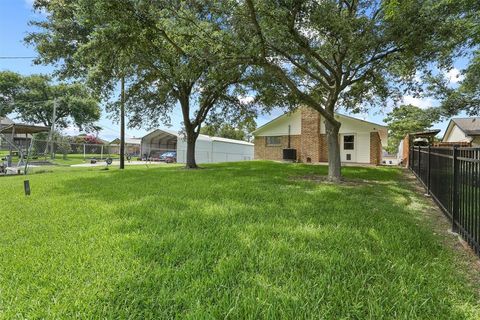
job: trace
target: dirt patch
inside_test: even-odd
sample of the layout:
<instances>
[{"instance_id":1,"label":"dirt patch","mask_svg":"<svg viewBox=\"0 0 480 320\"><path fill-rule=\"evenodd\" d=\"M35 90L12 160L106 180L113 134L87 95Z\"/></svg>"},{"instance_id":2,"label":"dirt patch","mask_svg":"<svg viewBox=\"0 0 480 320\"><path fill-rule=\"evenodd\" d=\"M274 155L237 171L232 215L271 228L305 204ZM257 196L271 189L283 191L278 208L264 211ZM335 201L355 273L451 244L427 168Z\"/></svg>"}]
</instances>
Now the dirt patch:
<instances>
[{"instance_id":1,"label":"dirt patch","mask_svg":"<svg viewBox=\"0 0 480 320\"><path fill-rule=\"evenodd\" d=\"M456 262L461 266L463 270L468 270L467 275L472 282L476 287L479 294L480 294L480 259L461 237L451 232L451 223L440 208L433 199L433 198L427 195L424 187L408 169L404 169L402 176L405 183L418 195L418 199L424 203L423 209L421 211L427 223L431 225L434 233L439 234L444 245L454 250L457 256Z\"/></svg>"}]
</instances>

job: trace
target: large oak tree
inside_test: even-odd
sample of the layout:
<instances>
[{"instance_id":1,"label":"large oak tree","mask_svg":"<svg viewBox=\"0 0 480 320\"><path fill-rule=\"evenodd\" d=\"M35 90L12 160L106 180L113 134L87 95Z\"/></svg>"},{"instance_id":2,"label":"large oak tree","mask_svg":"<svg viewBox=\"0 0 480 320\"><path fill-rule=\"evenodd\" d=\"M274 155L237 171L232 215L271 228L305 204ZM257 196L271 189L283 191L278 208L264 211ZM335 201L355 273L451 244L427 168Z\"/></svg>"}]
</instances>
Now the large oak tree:
<instances>
[{"instance_id":1,"label":"large oak tree","mask_svg":"<svg viewBox=\"0 0 480 320\"><path fill-rule=\"evenodd\" d=\"M231 59L223 59L221 40L230 37L231 32L220 25L216 11L216 4L207 1L189 2L182 1L78 0L66 3L59 0L36 0L36 7L49 13L46 20L34 23L41 30L30 35L27 40L36 45L42 63L57 63L61 74L67 77L82 77L107 97L114 89L113 80L117 78L117 56L121 56L128 88L126 92L126 106L129 113L131 126L154 126L161 122L168 122L173 109L180 104L187 145L187 168L196 168L195 155L195 144L202 125L210 115L242 119L255 116L253 105L242 100L255 73L254 68ZM219 40L214 46L198 35L198 30ZM182 12L182 18L177 17L173 12Z\"/></svg>"},{"instance_id":2,"label":"large oak tree","mask_svg":"<svg viewBox=\"0 0 480 320\"><path fill-rule=\"evenodd\" d=\"M428 62L440 58L452 49L451 40L457 33L454 22L456 17L448 12L448 1L418 0L395 1L355 0L306 0L300 1L246 0L232 2L233 14L227 19L237 33L243 48L236 51L237 55L241 51L250 56L252 64L261 66L278 80L302 103L318 111L325 120L329 152L329 179L337 181L341 176L340 154L338 136L341 124L335 119L334 114L339 107L358 112L361 108L378 107L386 104L387 100L399 98L407 86L401 86L413 79L416 69L426 67Z\"/></svg>"}]
</instances>

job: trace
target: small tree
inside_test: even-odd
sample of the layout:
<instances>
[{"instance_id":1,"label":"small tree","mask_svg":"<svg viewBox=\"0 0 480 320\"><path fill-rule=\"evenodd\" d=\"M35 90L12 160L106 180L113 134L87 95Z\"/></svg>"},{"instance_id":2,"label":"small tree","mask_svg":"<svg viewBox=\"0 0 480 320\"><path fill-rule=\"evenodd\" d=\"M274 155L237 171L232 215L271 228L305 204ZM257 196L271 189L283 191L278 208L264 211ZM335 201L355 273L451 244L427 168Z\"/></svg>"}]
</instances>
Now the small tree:
<instances>
[{"instance_id":1,"label":"small tree","mask_svg":"<svg viewBox=\"0 0 480 320\"><path fill-rule=\"evenodd\" d=\"M389 134L387 151L390 153L395 153L401 140L405 137L406 134L416 132L423 131L431 127L433 123L437 122L439 119L439 110L434 108L424 109L411 105L403 105L394 108L383 121L388 125Z\"/></svg>"},{"instance_id":2,"label":"small tree","mask_svg":"<svg viewBox=\"0 0 480 320\"><path fill-rule=\"evenodd\" d=\"M201 129L201 133L204 134L211 136L215 136L239 140L248 140L248 133L250 132L245 132L244 130L238 129L230 125L226 124L227 125L206 125Z\"/></svg>"},{"instance_id":3,"label":"small tree","mask_svg":"<svg viewBox=\"0 0 480 320\"><path fill-rule=\"evenodd\" d=\"M94 94L85 86L79 83L53 83L52 77L45 75L38 75L22 76L8 71L0 72L0 108L9 112L13 112L20 119L25 122L32 123L40 123L46 126L51 127L54 120L57 128L61 129L73 125L81 129L91 129L95 127L94 123L99 120L101 113L99 103ZM55 119L53 119L55 102L56 104Z\"/></svg>"}]
</instances>

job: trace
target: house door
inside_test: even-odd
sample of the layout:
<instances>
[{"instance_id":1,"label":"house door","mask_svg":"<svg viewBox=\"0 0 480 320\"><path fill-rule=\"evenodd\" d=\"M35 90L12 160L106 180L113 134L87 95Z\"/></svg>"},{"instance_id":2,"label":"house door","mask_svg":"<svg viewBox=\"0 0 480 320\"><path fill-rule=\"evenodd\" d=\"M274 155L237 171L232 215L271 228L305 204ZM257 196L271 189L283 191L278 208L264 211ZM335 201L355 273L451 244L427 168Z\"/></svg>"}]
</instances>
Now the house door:
<instances>
[{"instance_id":1,"label":"house door","mask_svg":"<svg viewBox=\"0 0 480 320\"><path fill-rule=\"evenodd\" d=\"M340 141L341 159L342 162L356 162L356 136L353 134L342 134L341 137Z\"/></svg>"}]
</instances>

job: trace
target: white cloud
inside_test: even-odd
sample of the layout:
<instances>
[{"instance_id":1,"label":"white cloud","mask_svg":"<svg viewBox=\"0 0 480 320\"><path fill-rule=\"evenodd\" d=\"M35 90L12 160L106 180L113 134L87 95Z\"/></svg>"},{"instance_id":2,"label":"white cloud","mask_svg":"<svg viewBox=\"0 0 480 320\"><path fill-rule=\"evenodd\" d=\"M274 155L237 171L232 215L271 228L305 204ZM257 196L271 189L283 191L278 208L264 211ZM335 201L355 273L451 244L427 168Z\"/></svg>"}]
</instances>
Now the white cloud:
<instances>
[{"instance_id":1,"label":"white cloud","mask_svg":"<svg viewBox=\"0 0 480 320\"><path fill-rule=\"evenodd\" d=\"M410 104L418 107L422 109L425 109L436 106L437 104L436 100L435 100L431 98L420 98L409 95L403 96L403 100L404 104Z\"/></svg>"},{"instance_id":2,"label":"white cloud","mask_svg":"<svg viewBox=\"0 0 480 320\"><path fill-rule=\"evenodd\" d=\"M460 70L456 68L453 68L446 72L444 72L445 77L451 82L449 83L455 84L462 81L464 78L464 76L462 75Z\"/></svg>"}]
</instances>

